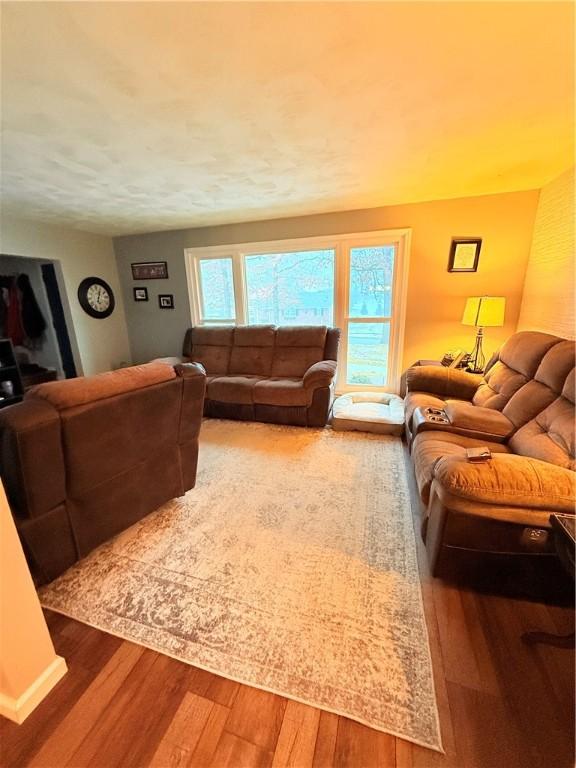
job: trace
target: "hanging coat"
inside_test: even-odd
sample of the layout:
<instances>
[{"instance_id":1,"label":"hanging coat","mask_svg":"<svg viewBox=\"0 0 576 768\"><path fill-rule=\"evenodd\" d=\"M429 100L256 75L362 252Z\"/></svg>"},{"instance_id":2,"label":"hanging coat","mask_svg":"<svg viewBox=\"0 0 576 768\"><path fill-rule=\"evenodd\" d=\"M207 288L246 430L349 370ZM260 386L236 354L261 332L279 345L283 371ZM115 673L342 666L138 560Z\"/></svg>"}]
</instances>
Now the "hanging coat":
<instances>
[{"instance_id":1,"label":"hanging coat","mask_svg":"<svg viewBox=\"0 0 576 768\"><path fill-rule=\"evenodd\" d=\"M20 292L17 285L17 281L13 280L9 288L9 301L6 313L5 322L5 332L7 337L11 339L14 346L22 345L25 338L25 334L21 317Z\"/></svg>"}]
</instances>

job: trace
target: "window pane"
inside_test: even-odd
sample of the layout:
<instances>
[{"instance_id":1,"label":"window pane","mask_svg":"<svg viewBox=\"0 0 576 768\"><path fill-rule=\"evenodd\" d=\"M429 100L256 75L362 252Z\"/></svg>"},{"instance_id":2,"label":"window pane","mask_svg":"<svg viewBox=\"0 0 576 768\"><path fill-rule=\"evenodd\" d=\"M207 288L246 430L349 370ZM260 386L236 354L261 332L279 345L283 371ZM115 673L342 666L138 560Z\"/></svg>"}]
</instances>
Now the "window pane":
<instances>
[{"instance_id":1,"label":"window pane","mask_svg":"<svg viewBox=\"0 0 576 768\"><path fill-rule=\"evenodd\" d=\"M392 310L392 289L394 266L395 246L390 245L384 246L350 248L350 280L349 317L390 317Z\"/></svg>"},{"instance_id":2,"label":"window pane","mask_svg":"<svg viewBox=\"0 0 576 768\"><path fill-rule=\"evenodd\" d=\"M230 319L235 319L234 285L233 281L232 260L228 258L214 259L201 259L199 263L200 281L203 304L203 321Z\"/></svg>"},{"instance_id":3,"label":"window pane","mask_svg":"<svg viewBox=\"0 0 576 768\"><path fill-rule=\"evenodd\" d=\"M387 382L388 356L390 328L389 323L361 323L351 321L348 326L347 379L347 384L362 384L374 386L385 386Z\"/></svg>"},{"instance_id":4,"label":"window pane","mask_svg":"<svg viewBox=\"0 0 576 768\"><path fill-rule=\"evenodd\" d=\"M245 257L246 290L248 315L247 322L251 324L303 325L333 325L334 277L334 249L282 253L250 255Z\"/></svg>"}]
</instances>

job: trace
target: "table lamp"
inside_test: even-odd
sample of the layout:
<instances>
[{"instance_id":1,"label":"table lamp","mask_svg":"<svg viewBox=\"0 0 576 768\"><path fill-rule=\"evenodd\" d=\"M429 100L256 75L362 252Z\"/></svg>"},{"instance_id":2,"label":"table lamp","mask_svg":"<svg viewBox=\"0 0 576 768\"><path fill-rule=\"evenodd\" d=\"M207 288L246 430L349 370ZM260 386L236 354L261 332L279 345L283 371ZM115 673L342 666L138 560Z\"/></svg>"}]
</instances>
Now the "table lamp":
<instances>
[{"instance_id":1,"label":"table lamp","mask_svg":"<svg viewBox=\"0 0 576 768\"><path fill-rule=\"evenodd\" d=\"M461 324L474 326L478 328L475 344L470 356L469 370L475 373L483 372L485 364L485 358L482 350L483 332L484 327L502 326L504 322L505 306L505 297L471 297L467 298Z\"/></svg>"}]
</instances>

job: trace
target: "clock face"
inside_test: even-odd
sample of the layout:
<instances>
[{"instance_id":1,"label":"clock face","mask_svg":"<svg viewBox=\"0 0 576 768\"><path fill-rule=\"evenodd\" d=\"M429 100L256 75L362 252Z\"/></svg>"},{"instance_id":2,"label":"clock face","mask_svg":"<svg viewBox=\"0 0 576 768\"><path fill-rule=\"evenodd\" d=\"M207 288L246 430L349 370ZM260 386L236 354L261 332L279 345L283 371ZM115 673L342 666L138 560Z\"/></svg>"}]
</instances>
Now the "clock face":
<instances>
[{"instance_id":1,"label":"clock face","mask_svg":"<svg viewBox=\"0 0 576 768\"><path fill-rule=\"evenodd\" d=\"M111 288L104 280L94 277L89 277L82 281L78 289L78 298L81 305L86 313L95 318L101 319L109 316L114 309L115 303L114 296Z\"/></svg>"},{"instance_id":2,"label":"clock face","mask_svg":"<svg viewBox=\"0 0 576 768\"><path fill-rule=\"evenodd\" d=\"M89 287L86 293L86 297L89 304L96 312L105 312L110 306L110 295L104 286L96 282Z\"/></svg>"}]
</instances>

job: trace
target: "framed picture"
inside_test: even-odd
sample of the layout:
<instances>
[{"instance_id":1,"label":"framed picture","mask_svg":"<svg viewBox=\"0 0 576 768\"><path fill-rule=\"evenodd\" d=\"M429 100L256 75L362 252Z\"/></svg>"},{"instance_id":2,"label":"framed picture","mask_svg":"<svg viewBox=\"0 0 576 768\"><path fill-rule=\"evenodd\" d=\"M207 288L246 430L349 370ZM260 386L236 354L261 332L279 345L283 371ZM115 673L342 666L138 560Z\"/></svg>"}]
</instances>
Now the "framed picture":
<instances>
[{"instance_id":1,"label":"framed picture","mask_svg":"<svg viewBox=\"0 0 576 768\"><path fill-rule=\"evenodd\" d=\"M133 280L168 279L167 262L162 261L160 262L149 262L133 263L131 264L132 276Z\"/></svg>"},{"instance_id":2,"label":"framed picture","mask_svg":"<svg viewBox=\"0 0 576 768\"><path fill-rule=\"evenodd\" d=\"M133 287L133 296L135 301L148 301L148 291L146 287Z\"/></svg>"},{"instance_id":3,"label":"framed picture","mask_svg":"<svg viewBox=\"0 0 576 768\"><path fill-rule=\"evenodd\" d=\"M160 294L158 297L159 303L159 307L162 309L174 309L174 296L171 294Z\"/></svg>"},{"instance_id":4,"label":"framed picture","mask_svg":"<svg viewBox=\"0 0 576 768\"><path fill-rule=\"evenodd\" d=\"M478 267L479 258L482 241L480 238L453 238L451 245L449 257L448 268L448 272L476 272Z\"/></svg>"}]
</instances>

